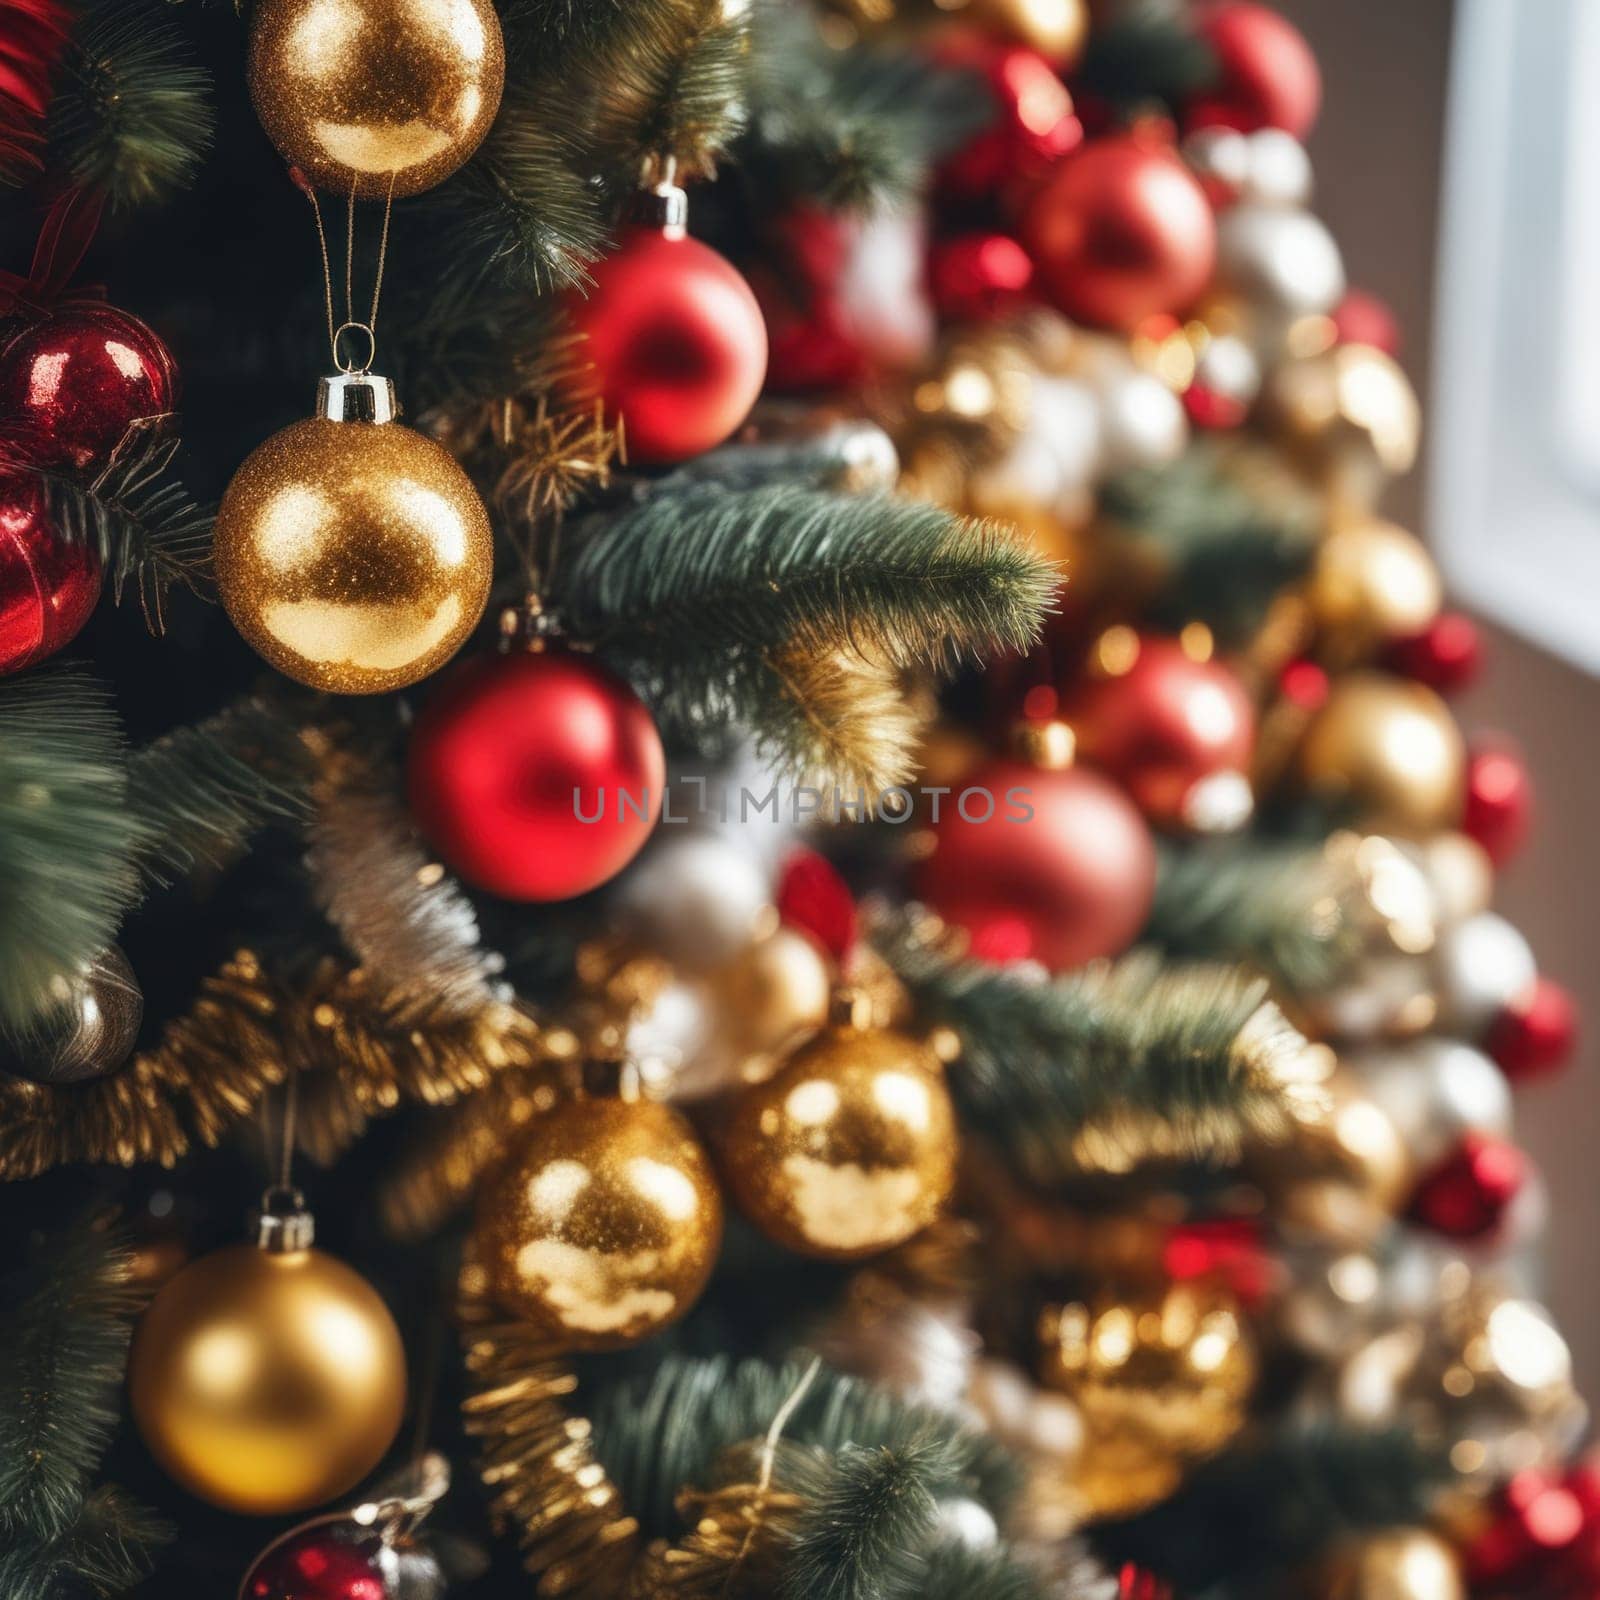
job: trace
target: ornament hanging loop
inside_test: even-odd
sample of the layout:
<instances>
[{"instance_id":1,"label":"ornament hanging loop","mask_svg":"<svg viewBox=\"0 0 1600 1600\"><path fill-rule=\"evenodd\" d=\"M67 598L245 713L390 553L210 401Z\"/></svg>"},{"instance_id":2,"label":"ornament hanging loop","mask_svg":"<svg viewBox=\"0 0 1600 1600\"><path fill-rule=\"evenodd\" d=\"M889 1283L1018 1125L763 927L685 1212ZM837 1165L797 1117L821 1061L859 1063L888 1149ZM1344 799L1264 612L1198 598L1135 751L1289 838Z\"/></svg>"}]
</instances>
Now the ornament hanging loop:
<instances>
[{"instance_id":1,"label":"ornament hanging loop","mask_svg":"<svg viewBox=\"0 0 1600 1600\"><path fill-rule=\"evenodd\" d=\"M354 375L363 376L369 374L376 358L376 332L370 323L357 320L347 320L337 326L332 336L332 358L339 373L346 376ZM343 345L344 337L347 333L365 335L366 347L364 358L358 362L345 356Z\"/></svg>"}]
</instances>

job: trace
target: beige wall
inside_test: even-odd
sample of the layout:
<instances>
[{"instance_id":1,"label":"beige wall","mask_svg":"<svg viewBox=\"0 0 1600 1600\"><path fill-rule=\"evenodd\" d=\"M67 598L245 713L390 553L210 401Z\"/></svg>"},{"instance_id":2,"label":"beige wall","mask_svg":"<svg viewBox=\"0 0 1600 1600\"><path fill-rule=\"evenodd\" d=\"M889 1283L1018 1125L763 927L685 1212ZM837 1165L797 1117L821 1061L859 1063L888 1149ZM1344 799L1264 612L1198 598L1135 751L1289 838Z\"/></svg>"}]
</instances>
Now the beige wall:
<instances>
[{"instance_id":1,"label":"beige wall","mask_svg":"<svg viewBox=\"0 0 1600 1600\"><path fill-rule=\"evenodd\" d=\"M1600 1400L1600 1077L1595 1045L1600 1019L1600 685L1520 640L1491 630L1489 671L1460 708L1467 726L1512 730L1525 749L1538 784L1539 816L1535 839L1502 880L1498 904L1531 939L1544 969L1576 990L1592 1027L1579 1065L1562 1083L1526 1091L1518 1098L1519 1131L1545 1171L1553 1216L1546 1248L1546 1297L1563 1322L1591 1398ZM1323 64L1327 99L1322 121L1310 141L1318 177L1317 206L1340 240L1351 279L1388 299L1406 328L1405 363L1426 394L1440 145L1452 0L1276 0L1306 33ZM1429 529L1419 473L1393 492L1392 514L1439 537L1447 530Z\"/></svg>"}]
</instances>

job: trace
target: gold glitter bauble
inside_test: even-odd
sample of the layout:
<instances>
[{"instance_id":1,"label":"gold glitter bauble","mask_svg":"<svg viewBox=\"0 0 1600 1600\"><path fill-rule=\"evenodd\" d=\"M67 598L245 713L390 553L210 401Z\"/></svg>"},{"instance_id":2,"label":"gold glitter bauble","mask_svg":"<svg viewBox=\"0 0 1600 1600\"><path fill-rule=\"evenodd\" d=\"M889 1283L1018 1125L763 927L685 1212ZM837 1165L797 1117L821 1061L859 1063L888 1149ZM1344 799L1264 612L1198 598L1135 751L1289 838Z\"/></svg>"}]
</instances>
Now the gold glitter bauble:
<instances>
[{"instance_id":1,"label":"gold glitter bauble","mask_svg":"<svg viewBox=\"0 0 1600 1600\"><path fill-rule=\"evenodd\" d=\"M1389 640L1421 632L1438 614L1443 594L1438 571L1421 542L1409 532L1381 518L1361 516L1337 525L1321 543L1309 587L1310 606L1335 661L1346 663L1367 655Z\"/></svg>"},{"instance_id":2,"label":"gold glitter bauble","mask_svg":"<svg viewBox=\"0 0 1600 1600\"><path fill-rule=\"evenodd\" d=\"M832 978L826 955L813 939L793 927L781 926L769 936L753 943L709 980L710 1000L716 1020L710 1052L725 1059L724 1087L759 1082L771 1076L784 1056L825 1024L828 1018Z\"/></svg>"},{"instance_id":3,"label":"gold glitter bauble","mask_svg":"<svg viewBox=\"0 0 1600 1600\"><path fill-rule=\"evenodd\" d=\"M1421 836L1452 827L1461 812L1465 756L1461 733L1443 700L1427 686L1375 672L1357 672L1336 678L1328 699L1308 726L1298 753L1299 776L1306 789L1354 813L1356 821L1374 831Z\"/></svg>"},{"instance_id":4,"label":"gold glitter bauble","mask_svg":"<svg viewBox=\"0 0 1600 1600\"><path fill-rule=\"evenodd\" d=\"M285 160L318 187L336 195L375 199L413 195L434 186L461 166L480 145L498 110L504 78L504 47L498 18L490 0L258 0L251 27L248 73L251 98L264 129Z\"/></svg>"},{"instance_id":5,"label":"gold glitter bauble","mask_svg":"<svg viewBox=\"0 0 1600 1600\"><path fill-rule=\"evenodd\" d=\"M1377 1534L1345 1547L1332 1560L1319 1591L1324 1600L1465 1600L1467 1590L1455 1552L1445 1540L1423 1528L1400 1528Z\"/></svg>"},{"instance_id":6,"label":"gold glitter bauble","mask_svg":"<svg viewBox=\"0 0 1600 1600\"><path fill-rule=\"evenodd\" d=\"M133 1414L146 1444L168 1473L192 1493L231 1511L278 1516L314 1507L348 1491L373 1469L396 1437L406 1400L406 1365L398 1329L378 1293L350 1267L315 1249L274 1251L243 1243L205 1256L183 1269L159 1292L140 1320L130 1357L129 1390Z\"/></svg>"},{"instance_id":7,"label":"gold glitter bauble","mask_svg":"<svg viewBox=\"0 0 1600 1600\"><path fill-rule=\"evenodd\" d=\"M722 1199L706 1153L690 1124L673 1109L651 1101L598 1097L568 1101L535 1120L508 1159L481 1187L472 1243L494 1301L505 1311L567 1350L611 1349L638 1343L684 1315L698 1298L715 1264L722 1235Z\"/></svg>"},{"instance_id":8,"label":"gold glitter bauble","mask_svg":"<svg viewBox=\"0 0 1600 1600\"><path fill-rule=\"evenodd\" d=\"M1073 1485L1089 1515L1123 1514L1163 1498L1175 1486L1187 1462L1221 1449L1241 1428L1257 1375L1256 1353L1235 1300L1219 1287L1179 1283L1154 1294L1146 1292L1049 1309L1041 1320L1041 1381L1075 1401L1087 1431L1082 1461Z\"/></svg>"},{"instance_id":9,"label":"gold glitter bauble","mask_svg":"<svg viewBox=\"0 0 1600 1600\"><path fill-rule=\"evenodd\" d=\"M239 632L275 669L312 688L343 694L380 693L404 687L428 675L453 656L475 627L487 603L494 555L488 514L465 472L441 446L399 423L346 422L319 417L298 422L272 436L245 460L224 495L215 524L214 561L220 597Z\"/></svg>"},{"instance_id":10,"label":"gold glitter bauble","mask_svg":"<svg viewBox=\"0 0 1600 1600\"><path fill-rule=\"evenodd\" d=\"M745 1093L731 1114L721 1151L729 1185L744 1211L775 1241L801 1254L843 1260L869 1256L901 1243L937 1219L954 1186L958 1145L954 1109L937 1060L923 1043L894 1031L836 1023L794 1054L773 1078Z\"/></svg>"}]
</instances>

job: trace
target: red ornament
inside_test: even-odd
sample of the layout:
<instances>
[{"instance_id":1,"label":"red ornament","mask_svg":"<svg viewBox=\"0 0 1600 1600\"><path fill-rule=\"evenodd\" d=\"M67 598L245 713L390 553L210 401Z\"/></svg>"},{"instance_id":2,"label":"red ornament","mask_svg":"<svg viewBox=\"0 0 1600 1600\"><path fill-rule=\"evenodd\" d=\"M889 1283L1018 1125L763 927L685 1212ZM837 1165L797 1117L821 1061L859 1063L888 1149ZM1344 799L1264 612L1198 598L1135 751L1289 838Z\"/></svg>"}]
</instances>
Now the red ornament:
<instances>
[{"instance_id":1,"label":"red ornament","mask_svg":"<svg viewBox=\"0 0 1600 1600\"><path fill-rule=\"evenodd\" d=\"M1576 1045L1579 1023L1575 1001L1562 985L1540 976L1527 992L1499 1013L1483 1042L1484 1048L1514 1084L1550 1075L1567 1064Z\"/></svg>"},{"instance_id":2,"label":"red ornament","mask_svg":"<svg viewBox=\"0 0 1600 1600\"><path fill-rule=\"evenodd\" d=\"M612 252L591 269L593 282L586 296L575 292L566 298L572 325L586 340L581 353L592 363L573 386L582 398L600 397L609 415L622 423L629 460L642 464L676 463L722 444L745 419L761 390L767 368L767 331L754 293L739 272L719 253L688 235L681 224L625 226Z\"/></svg>"},{"instance_id":3,"label":"red ornament","mask_svg":"<svg viewBox=\"0 0 1600 1600\"><path fill-rule=\"evenodd\" d=\"M1440 613L1422 632L1392 641L1386 649L1385 663L1392 671L1420 682L1444 695L1461 692L1477 679L1482 663L1482 640L1477 626L1469 617L1457 612Z\"/></svg>"},{"instance_id":4,"label":"red ornament","mask_svg":"<svg viewBox=\"0 0 1600 1600\"><path fill-rule=\"evenodd\" d=\"M976 34L960 34L935 52L941 63L979 73L990 88L995 114L987 126L939 167L935 183L947 193L965 199L990 198L1035 180L1082 141L1084 131L1074 111L1072 97L1051 64L1035 51L1024 47L999 45Z\"/></svg>"},{"instance_id":5,"label":"red ornament","mask_svg":"<svg viewBox=\"0 0 1600 1600\"><path fill-rule=\"evenodd\" d=\"M1124 1563L1118 1568L1116 1600L1172 1600L1173 1591L1170 1585L1144 1568L1132 1563Z\"/></svg>"},{"instance_id":6,"label":"red ornament","mask_svg":"<svg viewBox=\"0 0 1600 1600\"><path fill-rule=\"evenodd\" d=\"M1495 1136L1477 1132L1465 1133L1454 1151L1422 1178L1412 1196L1409 1213L1413 1221L1449 1237L1463 1239L1480 1238L1496 1229L1528 1177L1528 1162L1520 1148Z\"/></svg>"},{"instance_id":7,"label":"red ornament","mask_svg":"<svg viewBox=\"0 0 1600 1600\"><path fill-rule=\"evenodd\" d=\"M1527 1600L1591 1600L1600 1585L1600 1470L1592 1463L1581 1463L1564 1473L1529 1468L1515 1475L1499 1497L1490 1520L1463 1549L1464 1569L1474 1593L1485 1592L1498 1596L1522 1595Z\"/></svg>"},{"instance_id":8,"label":"red ornament","mask_svg":"<svg viewBox=\"0 0 1600 1600\"><path fill-rule=\"evenodd\" d=\"M1321 104L1321 71L1302 33L1276 10L1249 0L1217 0L1203 8L1196 20L1197 31L1215 53L1220 81L1188 109L1192 125L1225 125L1248 133L1265 127L1281 128L1302 141L1315 121Z\"/></svg>"},{"instance_id":9,"label":"red ornament","mask_svg":"<svg viewBox=\"0 0 1600 1600\"><path fill-rule=\"evenodd\" d=\"M1003 758L980 766L956 792L943 795L933 827L934 850L920 868L916 891L938 914L970 932L974 954L993 961L1030 958L1060 972L1121 951L1135 939L1148 913L1155 887L1156 855L1149 829L1124 792L1104 776L1081 767L1048 768Z\"/></svg>"},{"instance_id":10,"label":"red ornament","mask_svg":"<svg viewBox=\"0 0 1600 1600\"><path fill-rule=\"evenodd\" d=\"M70 14L57 0L0 0L0 172L16 180L22 173L43 170L44 123L50 99L50 83L69 36Z\"/></svg>"},{"instance_id":11,"label":"red ornament","mask_svg":"<svg viewBox=\"0 0 1600 1600\"><path fill-rule=\"evenodd\" d=\"M390 1591L383 1572L384 1543L375 1531L357 1529L353 1524L321 1524L311 1526L270 1546L249 1570L242 1591L245 1600L390 1600Z\"/></svg>"},{"instance_id":12,"label":"red ornament","mask_svg":"<svg viewBox=\"0 0 1600 1600\"><path fill-rule=\"evenodd\" d=\"M837 964L843 962L854 947L859 927L855 900L841 875L828 859L815 851L803 849L795 851L783 866L775 898L781 921L812 936Z\"/></svg>"},{"instance_id":13,"label":"red ornament","mask_svg":"<svg viewBox=\"0 0 1600 1600\"><path fill-rule=\"evenodd\" d=\"M929 275L935 307L944 320L962 322L992 321L1014 314L1030 301L1029 289L1034 275L1033 263L1018 241L1003 233L976 233L941 241L932 246L929 261Z\"/></svg>"},{"instance_id":14,"label":"red ornament","mask_svg":"<svg viewBox=\"0 0 1600 1600\"><path fill-rule=\"evenodd\" d=\"M1133 657L1123 670L1088 676L1064 689L1059 714L1074 728L1078 757L1108 772L1127 789L1143 812L1157 825L1205 830L1238 826L1252 810L1247 776L1255 742L1255 708L1235 673L1218 660L1193 660L1175 639L1148 634L1139 637Z\"/></svg>"},{"instance_id":15,"label":"red ornament","mask_svg":"<svg viewBox=\"0 0 1600 1600\"><path fill-rule=\"evenodd\" d=\"M87 544L65 542L51 528L43 488L36 477L18 474L0 481L0 673L15 672L53 654L72 640L94 610L101 588L101 565L97 552Z\"/></svg>"},{"instance_id":16,"label":"red ornament","mask_svg":"<svg viewBox=\"0 0 1600 1600\"><path fill-rule=\"evenodd\" d=\"M595 888L619 873L646 842L662 804L665 764L660 737L647 709L625 682L594 660L563 649L488 655L468 663L445 682L417 719L409 754L410 797L415 820L448 864L471 883L510 900L561 901Z\"/></svg>"},{"instance_id":17,"label":"red ornament","mask_svg":"<svg viewBox=\"0 0 1600 1600\"><path fill-rule=\"evenodd\" d=\"M24 327L0 353L0 414L16 423L29 464L55 470L85 471L103 466L133 421L172 410L178 384L175 364L159 337L137 318L110 305L78 302Z\"/></svg>"},{"instance_id":18,"label":"red ornament","mask_svg":"<svg viewBox=\"0 0 1600 1600\"><path fill-rule=\"evenodd\" d=\"M1217 252L1214 214L1198 182L1169 148L1132 134L1092 141L1059 164L1032 196L1022 217L1021 236L1038 269L1042 289L1064 313L1078 321L1131 331L1149 315L1180 312L1202 292L1211 277Z\"/></svg>"},{"instance_id":19,"label":"red ornament","mask_svg":"<svg viewBox=\"0 0 1600 1600\"><path fill-rule=\"evenodd\" d=\"M1493 742L1475 746L1468 759L1461 831L1479 843L1498 868L1514 856L1525 841L1531 822L1533 802L1532 782L1520 755L1503 743Z\"/></svg>"},{"instance_id":20,"label":"red ornament","mask_svg":"<svg viewBox=\"0 0 1600 1600\"><path fill-rule=\"evenodd\" d=\"M1402 337L1398 320L1389 306L1377 296L1359 289L1349 289L1332 315L1337 344L1359 344L1373 347L1392 357L1398 357L1402 346Z\"/></svg>"}]
</instances>

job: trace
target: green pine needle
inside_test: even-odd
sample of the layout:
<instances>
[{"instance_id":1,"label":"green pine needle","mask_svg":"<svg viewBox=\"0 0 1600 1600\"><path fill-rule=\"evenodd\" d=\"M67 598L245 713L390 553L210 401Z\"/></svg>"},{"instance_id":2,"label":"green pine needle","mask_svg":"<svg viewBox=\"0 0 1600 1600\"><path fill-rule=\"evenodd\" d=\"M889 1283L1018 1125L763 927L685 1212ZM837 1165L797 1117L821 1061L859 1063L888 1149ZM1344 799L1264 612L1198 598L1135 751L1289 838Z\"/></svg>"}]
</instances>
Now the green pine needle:
<instances>
[{"instance_id":1,"label":"green pine needle","mask_svg":"<svg viewBox=\"0 0 1600 1600\"><path fill-rule=\"evenodd\" d=\"M213 139L209 76L190 59L189 48L171 19L169 7L154 0L98 0L82 18L60 73L51 113L52 162L69 170L75 182L104 193L114 207L129 207L166 199L191 182Z\"/></svg>"},{"instance_id":2,"label":"green pine needle","mask_svg":"<svg viewBox=\"0 0 1600 1600\"><path fill-rule=\"evenodd\" d=\"M946 666L958 659L1029 646L1054 600L1055 568L992 524L971 521L936 507L887 497L833 495L781 484L740 494L704 485L660 495L577 528L556 583L557 600L576 634L602 642L616 640L632 655L769 649L778 640L808 654L846 649L898 665Z\"/></svg>"},{"instance_id":3,"label":"green pine needle","mask_svg":"<svg viewBox=\"0 0 1600 1600\"><path fill-rule=\"evenodd\" d=\"M890 1600L910 1593L936 1514L938 1496L950 1490L951 1454L943 1440L926 1435L893 1447L847 1444L805 1474L786 1476L783 1487L801 1494L806 1502L790 1535L781 1594L784 1600Z\"/></svg>"},{"instance_id":4,"label":"green pine needle","mask_svg":"<svg viewBox=\"0 0 1600 1600\"><path fill-rule=\"evenodd\" d=\"M119 1414L119 1392L137 1297L129 1288L131 1257L112 1237L86 1219L45 1239L0 1297L0 1445L0 1545L10 1538L52 1541L68 1531L80 1507L85 1483L99 1460ZM0 1595L14 1592L0 1582Z\"/></svg>"},{"instance_id":5,"label":"green pine needle","mask_svg":"<svg viewBox=\"0 0 1600 1600\"><path fill-rule=\"evenodd\" d=\"M1129 0L1103 25L1092 29L1087 49L1075 75L1075 83L1097 98L1128 109L1158 101L1174 110L1215 82L1219 68L1211 48L1197 36L1180 0Z\"/></svg>"},{"instance_id":6,"label":"green pine needle","mask_svg":"<svg viewBox=\"0 0 1600 1600\"><path fill-rule=\"evenodd\" d=\"M595 1451L650 1536L671 1534L676 1528L675 1499L684 1484L705 1484L718 1458L732 1446L765 1436L780 1410L800 1386L806 1370L796 1365L669 1356L649 1376L611 1385L598 1395L591 1413ZM901 1448L920 1440L939 1439L948 1454L947 1479L997 1513L1009 1502L1018 1487L1017 1467L1005 1450L986 1435L967 1428L941 1412L902 1401L888 1391L825 1369L818 1372L784 1427L784 1440L835 1454L851 1444L866 1450Z\"/></svg>"},{"instance_id":7,"label":"green pine needle","mask_svg":"<svg viewBox=\"0 0 1600 1600\"><path fill-rule=\"evenodd\" d=\"M1106 1574L1096 1566L1087 1571L1083 1582L1075 1581L1077 1574L1061 1570L1060 1561L1053 1556L1049 1563L1048 1576L1019 1560L1005 1545L974 1549L966 1544L947 1540L933 1546L928 1552L924 1571L919 1574L915 1590L918 1600L1109 1600L1115 1591L1106 1587Z\"/></svg>"},{"instance_id":8,"label":"green pine needle","mask_svg":"<svg viewBox=\"0 0 1600 1600\"><path fill-rule=\"evenodd\" d=\"M1025 1177L1048 1186L1080 1170L1077 1142L1090 1129L1104 1153L1147 1151L1158 1128L1162 1153L1180 1159L1219 1163L1235 1161L1248 1137L1279 1134L1287 1124L1290 1088L1278 1070L1305 1042L1267 1003L1267 983L1236 968L1203 966L1165 969L1145 956L1128 957L1106 973L1088 972L1053 978L953 957L918 937L914 918L886 918L874 937L878 947L908 986L923 1022L953 1028L962 1046L950 1080L966 1119L994 1142Z\"/></svg>"},{"instance_id":9,"label":"green pine needle","mask_svg":"<svg viewBox=\"0 0 1600 1600\"><path fill-rule=\"evenodd\" d=\"M80 1597L117 1595L134 1587L153 1571L153 1550L175 1537L172 1528L112 1486L101 1486L85 1497L68 1522L53 1537L42 1540L22 1538L0 1550L0 1592L9 1600L76 1600Z\"/></svg>"},{"instance_id":10,"label":"green pine needle","mask_svg":"<svg viewBox=\"0 0 1600 1600\"><path fill-rule=\"evenodd\" d=\"M1452 1479L1444 1454L1424 1447L1405 1429L1366 1431L1333 1424L1290 1425L1199 1465L1172 1498L1128 1520L1100 1524L1093 1532L1093 1544L1112 1562L1134 1561L1173 1581L1184 1593L1199 1594L1215 1584L1275 1576L1286 1579L1291 1569L1304 1568L1342 1536L1428 1522L1437 1495Z\"/></svg>"},{"instance_id":11,"label":"green pine needle","mask_svg":"<svg viewBox=\"0 0 1600 1600\"><path fill-rule=\"evenodd\" d=\"M151 842L145 821L127 806L126 749L107 691L78 674L58 667L0 682L0 883L0 1023L21 1028L40 1008L53 980L95 958L110 941L140 889L135 856Z\"/></svg>"}]
</instances>

